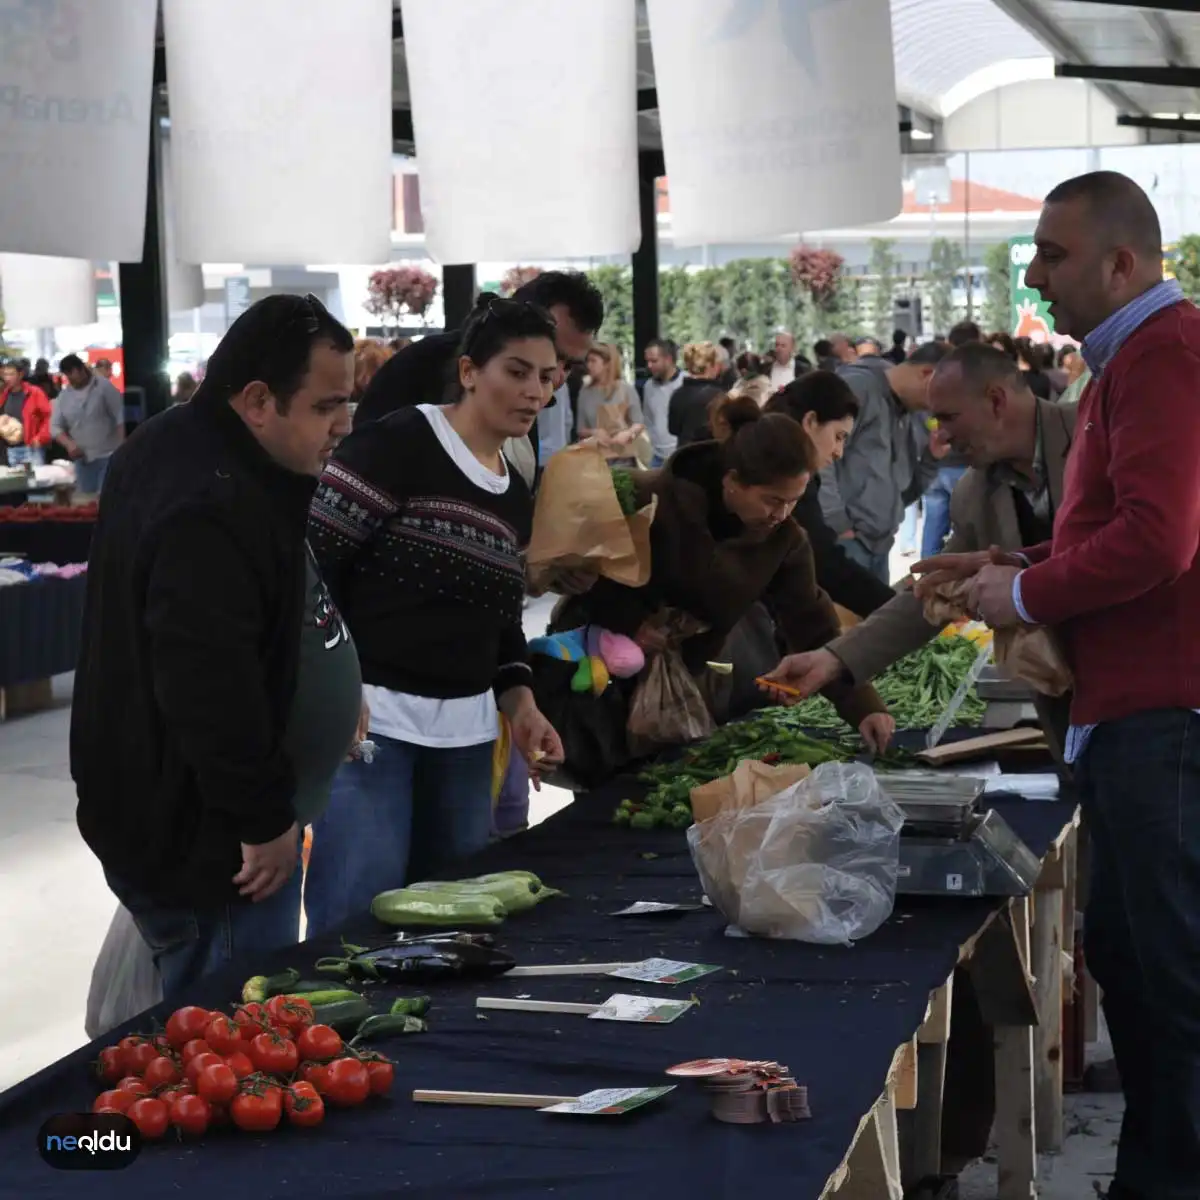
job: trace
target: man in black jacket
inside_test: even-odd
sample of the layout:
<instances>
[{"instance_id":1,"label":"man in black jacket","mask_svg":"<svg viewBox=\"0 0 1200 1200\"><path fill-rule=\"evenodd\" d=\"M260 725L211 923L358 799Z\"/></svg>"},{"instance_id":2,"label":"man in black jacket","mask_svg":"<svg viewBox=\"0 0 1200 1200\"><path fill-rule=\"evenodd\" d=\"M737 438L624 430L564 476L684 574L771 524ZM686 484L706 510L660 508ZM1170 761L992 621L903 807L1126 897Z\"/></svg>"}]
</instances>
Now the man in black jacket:
<instances>
[{"instance_id":1,"label":"man in black jacket","mask_svg":"<svg viewBox=\"0 0 1200 1200\"><path fill-rule=\"evenodd\" d=\"M299 934L298 826L312 817L302 803L317 744L326 742L322 768L331 776L351 744L362 701L356 654L309 563L305 540L309 503L324 465L349 426L347 403L353 388L352 336L313 297L274 296L259 302L238 318L209 360L207 376L191 403L173 407L145 424L114 454L91 550L83 641L75 688L71 733L71 768L78 789L78 826L155 955L168 998L236 953L294 944ZM311 668L307 648L334 651Z\"/></svg>"}]
</instances>

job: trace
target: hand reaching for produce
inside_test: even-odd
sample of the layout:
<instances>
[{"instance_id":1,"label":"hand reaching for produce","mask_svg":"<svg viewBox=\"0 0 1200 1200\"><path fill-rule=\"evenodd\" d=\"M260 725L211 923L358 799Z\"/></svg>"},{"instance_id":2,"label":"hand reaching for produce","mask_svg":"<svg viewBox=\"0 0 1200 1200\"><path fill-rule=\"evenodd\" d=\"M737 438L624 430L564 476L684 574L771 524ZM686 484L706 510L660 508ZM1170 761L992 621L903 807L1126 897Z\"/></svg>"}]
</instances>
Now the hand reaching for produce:
<instances>
[{"instance_id":1,"label":"hand reaching for produce","mask_svg":"<svg viewBox=\"0 0 1200 1200\"><path fill-rule=\"evenodd\" d=\"M779 704L794 704L809 697L837 679L845 669L840 660L830 650L823 649L784 657L774 670L761 678L758 685Z\"/></svg>"},{"instance_id":2,"label":"hand reaching for produce","mask_svg":"<svg viewBox=\"0 0 1200 1200\"><path fill-rule=\"evenodd\" d=\"M530 688L512 688L501 697L500 706L510 724L513 741L529 766L531 781L535 789L540 791L542 771L562 764L565 754L559 735L537 706Z\"/></svg>"},{"instance_id":3,"label":"hand reaching for produce","mask_svg":"<svg viewBox=\"0 0 1200 1200\"><path fill-rule=\"evenodd\" d=\"M896 730L896 723L890 713L873 713L859 723L859 731L869 751L874 755L883 754L887 749Z\"/></svg>"},{"instance_id":4,"label":"hand reaching for produce","mask_svg":"<svg viewBox=\"0 0 1200 1200\"><path fill-rule=\"evenodd\" d=\"M987 565L1012 566L1019 567L1025 565L1019 555L1002 551L993 545L989 550L957 554L942 554L918 561L911 568L911 575L921 576L914 589L918 598L924 600L929 598L938 587L946 583L971 578Z\"/></svg>"},{"instance_id":5,"label":"hand reaching for produce","mask_svg":"<svg viewBox=\"0 0 1200 1200\"><path fill-rule=\"evenodd\" d=\"M1013 582L1021 567L989 564L981 569L972 582L969 589L969 607L994 630L1021 623L1013 599Z\"/></svg>"},{"instance_id":6,"label":"hand reaching for produce","mask_svg":"<svg viewBox=\"0 0 1200 1200\"><path fill-rule=\"evenodd\" d=\"M240 894L253 902L264 900L279 890L298 866L298 825L294 822L285 833L264 844L242 844L243 867L232 879Z\"/></svg>"},{"instance_id":7,"label":"hand reaching for produce","mask_svg":"<svg viewBox=\"0 0 1200 1200\"><path fill-rule=\"evenodd\" d=\"M555 573L549 589L563 595L573 596L584 594L594 586L599 577L598 571L588 568L567 569L563 568Z\"/></svg>"},{"instance_id":8,"label":"hand reaching for produce","mask_svg":"<svg viewBox=\"0 0 1200 1200\"><path fill-rule=\"evenodd\" d=\"M361 702L360 715L353 740L348 750L346 761L356 761L356 749L369 737L370 710L365 697Z\"/></svg>"}]
</instances>

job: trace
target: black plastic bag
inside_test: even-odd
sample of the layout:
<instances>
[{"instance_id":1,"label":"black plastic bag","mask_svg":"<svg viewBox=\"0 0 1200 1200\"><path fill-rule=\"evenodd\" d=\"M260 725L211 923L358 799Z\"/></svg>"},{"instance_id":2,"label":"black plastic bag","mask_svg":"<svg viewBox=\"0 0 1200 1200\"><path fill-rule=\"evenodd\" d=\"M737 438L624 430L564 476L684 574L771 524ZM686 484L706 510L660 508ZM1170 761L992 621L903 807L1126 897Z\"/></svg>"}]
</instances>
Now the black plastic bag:
<instances>
[{"instance_id":1,"label":"black plastic bag","mask_svg":"<svg viewBox=\"0 0 1200 1200\"><path fill-rule=\"evenodd\" d=\"M589 691L582 693L571 691L571 683L579 664L536 654L531 657L534 694L539 708L560 735L566 757L563 766L551 781L560 786L584 789L597 786L609 780L631 761L626 734L628 702L625 681L615 680L598 696Z\"/></svg>"}]
</instances>

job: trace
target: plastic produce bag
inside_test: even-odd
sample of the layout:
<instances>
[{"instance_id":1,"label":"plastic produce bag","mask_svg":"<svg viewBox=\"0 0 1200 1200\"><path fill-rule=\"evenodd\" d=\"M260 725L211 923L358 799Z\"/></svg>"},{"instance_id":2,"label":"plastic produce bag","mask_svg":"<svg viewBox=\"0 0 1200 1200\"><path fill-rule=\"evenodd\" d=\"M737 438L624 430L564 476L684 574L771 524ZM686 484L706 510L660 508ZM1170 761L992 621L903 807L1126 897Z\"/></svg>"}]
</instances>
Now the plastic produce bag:
<instances>
[{"instance_id":1,"label":"plastic produce bag","mask_svg":"<svg viewBox=\"0 0 1200 1200\"><path fill-rule=\"evenodd\" d=\"M705 891L714 905L735 926L752 934L824 944L849 944L874 932L893 911L899 866L900 830L904 820L902 810L880 787L872 770L863 764L824 763L806 778L753 807L728 810L688 829L689 848Z\"/></svg>"},{"instance_id":2,"label":"plastic produce bag","mask_svg":"<svg viewBox=\"0 0 1200 1200\"><path fill-rule=\"evenodd\" d=\"M649 657L648 665L640 676L630 704L627 729L630 749L635 757L647 756L659 748L682 745L709 736L716 726L703 694L682 660L679 649L685 639L703 631L708 627L688 614L672 609L665 609L649 621L667 635L667 647Z\"/></svg>"},{"instance_id":3,"label":"plastic produce bag","mask_svg":"<svg viewBox=\"0 0 1200 1200\"><path fill-rule=\"evenodd\" d=\"M997 665L1011 677L1024 680L1040 693L1053 697L1061 696L1073 687L1073 675L1053 631L1045 627L1021 625L993 631L994 654ZM971 617L966 600L971 580L956 580L941 584L924 604L924 615L931 624L941 625Z\"/></svg>"},{"instance_id":4,"label":"plastic produce bag","mask_svg":"<svg viewBox=\"0 0 1200 1200\"><path fill-rule=\"evenodd\" d=\"M85 1030L89 1039L97 1039L162 1001L162 981L151 952L128 909L119 904L112 920L93 969L85 1011Z\"/></svg>"}]
</instances>

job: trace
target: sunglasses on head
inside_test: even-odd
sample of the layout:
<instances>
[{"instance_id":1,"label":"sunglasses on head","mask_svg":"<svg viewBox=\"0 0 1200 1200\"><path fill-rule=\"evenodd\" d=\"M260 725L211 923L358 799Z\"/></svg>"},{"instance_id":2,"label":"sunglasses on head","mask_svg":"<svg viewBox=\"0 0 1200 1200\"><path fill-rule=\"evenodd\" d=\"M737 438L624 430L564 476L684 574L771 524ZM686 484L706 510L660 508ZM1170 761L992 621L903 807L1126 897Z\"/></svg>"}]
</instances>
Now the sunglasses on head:
<instances>
[{"instance_id":1,"label":"sunglasses on head","mask_svg":"<svg viewBox=\"0 0 1200 1200\"><path fill-rule=\"evenodd\" d=\"M545 333L553 339L557 325L556 320L546 308L533 302L496 297L488 301L470 334L467 347L467 353L475 343L490 319L494 317L502 319L519 315L531 315L545 324Z\"/></svg>"}]
</instances>

